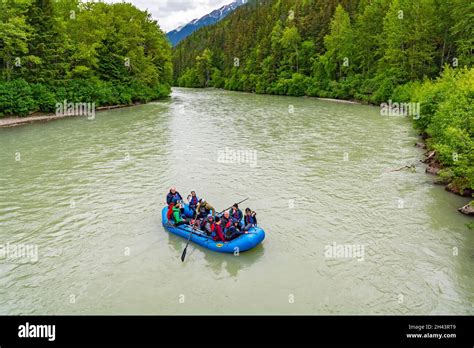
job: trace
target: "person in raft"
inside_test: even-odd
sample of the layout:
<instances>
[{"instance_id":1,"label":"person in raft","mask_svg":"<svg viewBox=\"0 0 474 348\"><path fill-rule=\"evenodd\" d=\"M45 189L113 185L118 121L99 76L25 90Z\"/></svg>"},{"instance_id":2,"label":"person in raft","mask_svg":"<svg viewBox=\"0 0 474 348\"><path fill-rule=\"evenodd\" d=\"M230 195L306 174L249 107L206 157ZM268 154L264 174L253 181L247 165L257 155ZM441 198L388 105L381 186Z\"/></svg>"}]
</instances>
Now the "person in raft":
<instances>
[{"instance_id":1,"label":"person in raft","mask_svg":"<svg viewBox=\"0 0 474 348\"><path fill-rule=\"evenodd\" d=\"M169 204L173 203L173 199L177 200L175 201L179 201L183 200L183 199L179 192L176 191L176 187L174 186L173 185L170 189L169 193L167 195L166 200L168 205L171 205Z\"/></svg>"},{"instance_id":2,"label":"person in raft","mask_svg":"<svg viewBox=\"0 0 474 348\"><path fill-rule=\"evenodd\" d=\"M179 200L172 208L172 218L175 226L179 226L184 224L188 224L189 222L184 218L183 218L181 214L182 204Z\"/></svg>"},{"instance_id":3,"label":"person in raft","mask_svg":"<svg viewBox=\"0 0 474 348\"><path fill-rule=\"evenodd\" d=\"M225 232L232 224L230 215L229 211L224 211L223 216L222 214L221 221L222 227L224 231Z\"/></svg>"},{"instance_id":4,"label":"person in raft","mask_svg":"<svg viewBox=\"0 0 474 348\"><path fill-rule=\"evenodd\" d=\"M202 219L201 224L200 222L199 228L203 231L208 235L211 235L213 230L214 218L211 214L209 214L206 219Z\"/></svg>"},{"instance_id":5,"label":"person in raft","mask_svg":"<svg viewBox=\"0 0 474 348\"><path fill-rule=\"evenodd\" d=\"M189 206L189 207L193 212L193 216L197 215L196 214L197 206L199 202L195 191L193 190L190 195L189 194L187 198Z\"/></svg>"},{"instance_id":6,"label":"person in raft","mask_svg":"<svg viewBox=\"0 0 474 348\"><path fill-rule=\"evenodd\" d=\"M251 211L251 209L247 207L245 210L244 220L244 224L243 231L247 231L257 225L256 211Z\"/></svg>"},{"instance_id":7,"label":"person in raft","mask_svg":"<svg viewBox=\"0 0 474 348\"><path fill-rule=\"evenodd\" d=\"M239 223L239 229L243 228L244 227L242 221L243 216L242 212L239 208L237 203L235 203L232 207L230 211L230 214L231 218L237 220Z\"/></svg>"},{"instance_id":8,"label":"person in raft","mask_svg":"<svg viewBox=\"0 0 474 348\"><path fill-rule=\"evenodd\" d=\"M201 224L200 229L204 231L208 236L211 236L214 241L220 241L224 242L226 241L223 233L221 223L219 217L214 218L210 213L205 220L204 218Z\"/></svg>"},{"instance_id":9,"label":"person in raft","mask_svg":"<svg viewBox=\"0 0 474 348\"><path fill-rule=\"evenodd\" d=\"M221 224L226 241L227 240L231 240L236 238L241 234L242 234L239 229L240 229L239 222L237 219L232 218L229 211L227 211L229 210L225 211L220 219L221 220Z\"/></svg>"},{"instance_id":10,"label":"person in raft","mask_svg":"<svg viewBox=\"0 0 474 348\"><path fill-rule=\"evenodd\" d=\"M168 205L167 218L169 222L172 222L173 220L173 209L177 204L179 201L175 196Z\"/></svg>"},{"instance_id":11,"label":"person in raft","mask_svg":"<svg viewBox=\"0 0 474 348\"><path fill-rule=\"evenodd\" d=\"M218 241L225 242L226 240L224 236L222 227L220 219L217 215L214 223L214 227L213 234L211 234L212 237L214 241Z\"/></svg>"},{"instance_id":12,"label":"person in raft","mask_svg":"<svg viewBox=\"0 0 474 348\"><path fill-rule=\"evenodd\" d=\"M246 231L241 231L240 228L240 221L234 218L230 218L232 219L228 222L228 226L230 223L230 225L225 231L225 237L226 241L230 241L238 237L243 234L248 234L248 232Z\"/></svg>"},{"instance_id":13,"label":"person in raft","mask_svg":"<svg viewBox=\"0 0 474 348\"><path fill-rule=\"evenodd\" d=\"M199 202L196 208L197 216L198 219L205 219L210 213L213 217L215 214L215 208L203 199L202 198L197 202Z\"/></svg>"}]
</instances>

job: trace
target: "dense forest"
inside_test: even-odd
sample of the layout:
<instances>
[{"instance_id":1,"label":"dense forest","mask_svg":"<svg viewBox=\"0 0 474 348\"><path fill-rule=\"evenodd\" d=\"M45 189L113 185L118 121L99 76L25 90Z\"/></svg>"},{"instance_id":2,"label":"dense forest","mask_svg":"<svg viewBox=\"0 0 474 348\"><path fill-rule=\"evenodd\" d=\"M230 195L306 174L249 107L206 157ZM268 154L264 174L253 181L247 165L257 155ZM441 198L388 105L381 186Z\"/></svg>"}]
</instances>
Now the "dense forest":
<instances>
[{"instance_id":1,"label":"dense forest","mask_svg":"<svg viewBox=\"0 0 474 348\"><path fill-rule=\"evenodd\" d=\"M250 92L297 96L309 96L350 99L376 104L395 102L413 102L420 106L420 114L413 118L415 125L427 140L428 149L436 151L433 165L441 167L440 175L453 191L468 194L474 189L474 72L472 67L474 43L474 2L465 0L252 0L224 20L213 26L202 28L175 47L173 55L175 85L187 87L213 87Z\"/></svg>"},{"instance_id":2,"label":"dense forest","mask_svg":"<svg viewBox=\"0 0 474 348\"><path fill-rule=\"evenodd\" d=\"M147 101L169 95L172 76L171 47L164 34L150 15L127 3L107 4L98 2L92 3L83 3L77 0L1 0L0 5L0 115L26 115L36 111L49 112L55 111L55 104L64 100L75 103L82 102L94 102L96 106L124 104Z\"/></svg>"}]
</instances>

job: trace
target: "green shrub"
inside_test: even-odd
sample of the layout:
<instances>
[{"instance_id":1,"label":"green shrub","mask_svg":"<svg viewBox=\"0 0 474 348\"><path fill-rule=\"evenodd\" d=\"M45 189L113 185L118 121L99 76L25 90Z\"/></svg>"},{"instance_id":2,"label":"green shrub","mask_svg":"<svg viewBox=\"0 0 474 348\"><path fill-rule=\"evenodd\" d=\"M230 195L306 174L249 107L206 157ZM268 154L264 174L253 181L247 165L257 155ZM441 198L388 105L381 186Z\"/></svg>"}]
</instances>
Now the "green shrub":
<instances>
[{"instance_id":1,"label":"green shrub","mask_svg":"<svg viewBox=\"0 0 474 348\"><path fill-rule=\"evenodd\" d=\"M439 160L445 167L442 172L443 178L448 178L457 189L462 190L467 188L474 189L474 68L455 70L447 66L441 76L435 81L426 81L418 85L414 84L411 101L420 102L420 119L414 121L416 126L426 132L429 137L428 146L436 151Z\"/></svg>"},{"instance_id":2,"label":"green shrub","mask_svg":"<svg viewBox=\"0 0 474 348\"><path fill-rule=\"evenodd\" d=\"M188 68L178 80L178 85L181 87L188 87L192 88L203 87L199 81L199 77L195 68Z\"/></svg>"},{"instance_id":3,"label":"green shrub","mask_svg":"<svg viewBox=\"0 0 474 348\"><path fill-rule=\"evenodd\" d=\"M289 85L287 94L291 96L304 96L309 85L309 78L301 74L297 73L295 73L289 81Z\"/></svg>"},{"instance_id":4,"label":"green shrub","mask_svg":"<svg viewBox=\"0 0 474 348\"><path fill-rule=\"evenodd\" d=\"M30 86L32 91L32 96L36 102L39 111L44 112L55 112L55 106L57 102L55 94L50 87L42 84L34 84Z\"/></svg>"},{"instance_id":5,"label":"green shrub","mask_svg":"<svg viewBox=\"0 0 474 348\"><path fill-rule=\"evenodd\" d=\"M76 79L58 82L54 85L47 85L38 83L34 84L29 84L24 80L15 80L8 82L0 83L0 116L9 115L16 115L23 116L36 111L47 112L54 112L56 109L56 103L65 101L75 103L82 102L95 103L96 107L108 105L130 104L134 102L146 102L168 96L170 92L170 85L162 84L157 84L153 86L149 86L145 84L136 82L128 85L109 81L102 81L96 78L89 79Z\"/></svg>"},{"instance_id":6,"label":"green shrub","mask_svg":"<svg viewBox=\"0 0 474 348\"><path fill-rule=\"evenodd\" d=\"M413 81L396 87L393 92L391 98L393 102L397 102L401 103L402 102L406 103L407 102L411 102L412 97L415 90L419 88L421 84L419 81Z\"/></svg>"},{"instance_id":7,"label":"green shrub","mask_svg":"<svg viewBox=\"0 0 474 348\"><path fill-rule=\"evenodd\" d=\"M38 111L38 105L33 95L33 91L30 85L24 79L18 79L11 81L0 83L0 113L4 115L10 115L25 116L32 112Z\"/></svg>"},{"instance_id":8,"label":"green shrub","mask_svg":"<svg viewBox=\"0 0 474 348\"><path fill-rule=\"evenodd\" d=\"M377 104L377 105L388 101L392 96L394 89L396 85L394 78L382 76L376 76L372 81L376 87L376 89L369 99L371 103Z\"/></svg>"}]
</instances>

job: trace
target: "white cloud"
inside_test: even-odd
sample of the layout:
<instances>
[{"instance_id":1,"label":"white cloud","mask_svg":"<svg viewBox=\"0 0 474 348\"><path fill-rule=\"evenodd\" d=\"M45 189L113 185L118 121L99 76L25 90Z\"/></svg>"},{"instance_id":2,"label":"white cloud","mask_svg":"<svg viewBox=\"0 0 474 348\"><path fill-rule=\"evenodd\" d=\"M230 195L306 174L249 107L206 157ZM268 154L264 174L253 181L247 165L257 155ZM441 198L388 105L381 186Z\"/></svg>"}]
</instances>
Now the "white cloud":
<instances>
[{"instance_id":1,"label":"white cloud","mask_svg":"<svg viewBox=\"0 0 474 348\"><path fill-rule=\"evenodd\" d=\"M153 18L157 20L161 28L166 32L170 31L182 25L187 23L196 18L199 18L224 5L231 3L233 0L126 0L142 10L147 10L152 14ZM112 3L123 2L123 0L106 0L107 2Z\"/></svg>"}]
</instances>

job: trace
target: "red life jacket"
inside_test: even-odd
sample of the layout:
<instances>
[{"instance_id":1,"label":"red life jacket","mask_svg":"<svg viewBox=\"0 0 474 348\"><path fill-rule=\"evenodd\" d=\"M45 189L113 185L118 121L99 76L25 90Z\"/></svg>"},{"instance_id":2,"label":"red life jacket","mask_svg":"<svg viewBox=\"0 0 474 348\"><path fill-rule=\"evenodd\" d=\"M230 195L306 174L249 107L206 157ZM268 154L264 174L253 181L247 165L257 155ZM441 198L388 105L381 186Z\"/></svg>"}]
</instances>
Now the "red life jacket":
<instances>
[{"instance_id":1,"label":"red life jacket","mask_svg":"<svg viewBox=\"0 0 474 348\"><path fill-rule=\"evenodd\" d=\"M215 224L213 224L213 234L212 236L214 241L220 241L225 242L225 238L223 234L221 225Z\"/></svg>"},{"instance_id":2,"label":"red life jacket","mask_svg":"<svg viewBox=\"0 0 474 348\"><path fill-rule=\"evenodd\" d=\"M232 224L231 218L230 216L228 221L224 216L221 220L222 222L226 222L225 223L223 226L224 230L225 229L229 228Z\"/></svg>"},{"instance_id":3,"label":"red life jacket","mask_svg":"<svg viewBox=\"0 0 474 348\"><path fill-rule=\"evenodd\" d=\"M174 204L172 203L170 203L168 207L167 217L168 221L171 221L172 217L173 211L172 212Z\"/></svg>"}]
</instances>

